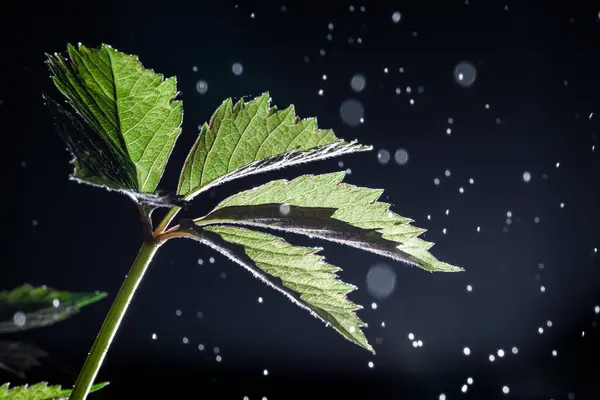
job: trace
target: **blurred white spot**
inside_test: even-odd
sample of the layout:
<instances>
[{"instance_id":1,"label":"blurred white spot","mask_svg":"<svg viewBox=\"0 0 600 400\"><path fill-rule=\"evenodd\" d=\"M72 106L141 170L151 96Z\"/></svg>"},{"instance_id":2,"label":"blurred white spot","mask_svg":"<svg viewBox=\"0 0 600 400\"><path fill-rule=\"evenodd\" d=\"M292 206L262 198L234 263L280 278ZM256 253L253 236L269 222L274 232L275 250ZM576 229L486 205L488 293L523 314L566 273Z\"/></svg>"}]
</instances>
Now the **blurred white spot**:
<instances>
[{"instance_id":1,"label":"blurred white spot","mask_svg":"<svg viewBox=\"0 0 600 400\"><path fill-rule=\"evenodd\" d=\"M414 99L411 98L409 101L410 104L413 105L414 105L415 101L414 103Z\"/></svg>"},{"instance_id":2,"label":"blurred white spot","mask_svg":"<svg viewBox=\"0 0 600 400\"><path fill-rule=\"evenodd\" d=\"M400 73L403 73L404 72L404 68L402 67L400 67L399 70Z\"/></svg>"},{"instance_id":3,"label":"blurred white spot","mask_svg":"<svg viewBox=\"0 0 600 400\"><path fill-rule=\"evenodd\" d=\"M490 108L490 105L489 104L485 104L485 108L488 109Z\"/></svg>"},{"instance_id":4,"label":"blurred white spot","mask_svg":"<svg viewBox=\"0 0 600 400\"><path fill-rule=\"evenodd\" d=\"M464 384L461 389L462 392L465 393L467 392L468 388L469 387L465 384Z\"/></svg>"},{"instance_id":5,"label":"blurred white spot","mask_svg":"<svg viewBox=\"0 0 600 400\"><path fill-rule=\"evenodd\" d=\"M497 352L498 357L504 357L505 353L503 349L499 349Z\"/></svg>"},{"instance_id":6,"label":"blurred white spot","mask_svg":"<svg viewBox=\"0 0 600 400\"><path fill-rule=\"evenodd\" d=\"M255 17L255 13L251 13L250 16L253 20Z\"/></svg>"},{"instance_id":7,"label":"blurred white spot","mask_svg":"<svg viewBox=\"0 0 600 400\"><path fill-rule=\"evenodd\" d=\"M182 315L182 311L178 309L176 311L176 316L180 316Z\"/></svg>"},{"instance_id":8,"label":"blurred white spot","mask_svg":"<svg viewBox=\"0 0 600 400\"><path fill-rule=\"evenodd\" d=\"M447 233L447 229L445 228L443 228L442 233L445 234Z\"/></svg>"},{"instance_id":9,"label":"blurred white spot","mask_svg":"<svg viewBox=\"0 0 600 400\"><path fill-rule=\"evenodd\" d=\"M546 290L545 286L541 286L540 289L541 292L545 292Z\"/></svg>"},{"instance_id":10,"label":"blurred white spot","mask_svg":"<svg viewBox=\"0 0 600 400\"><path fill-rule=\"evenodd\" d=\"M216 359L217 362L221 362L222 361L222 357L219 355L217 355L215 359Z\"/></svg>"},{"instance_id":11,"label":"blurred white spot","mask_svg":"<svg viewBox=\"0 0 600 400\"><path fill-rule=\"evenodd\" d=\"M211 264L215 262L215 261L214 257L210 257L209 259L209 263L211 263Z\"/></svg>"},{"instance_id":12,"label":"blurred white spot","mask_svg":"<svg viewBox=\"0 0 600 400\"><path fill-rule=\"evenodd\" d=\"M439 185L440 183L440 182L439 178L434 178L434 183L435 185Z\"/></svg>"},{"instance_id":13,"label":"blurred white spot","mask_svg":"<svg viewBox=\"0 0 600 400\"><path fill-rule=\"evenodd\" d=\"M388 74L389 71L387 67L384 68L384 73L387 74Z\"/></svg>"},{"instance_id":14,"label":"blurred white spot","mask_svg":"<svg viewBox=\"0 0 600 400\"><path fill-rule=\"evenodd\" d=\"M183 344L187 344L189 343L189 339L187 337L183 337L182 340Z\"/></svg>"},{"instance_id":15,"label":"blurred white spot","mask_svg":"<svg viewBox=\"0 0 600 400\"><path fill-rule=\"evenodd\" d=\"M513 354L517 354L518 352L518 348L516 347L512 347L512 352Z\"/></svg>"},{"instance_id":16,"label":"blurred white spot","mask_svg":"<svg viewBox=\"0 0 600 400\"><path fill-rule=\"evenodd\" d=\"M446 131L447 134L450 135L451 135L452 130L449 128L447 128Z\"/></svg>"},{"instance_id":17,"label":"blurred white spot","mask_svg":"<svg viewBox=\"0 0 600 400\"><path fill-rule=\"evenodd\" d=\"M350 326L349 331L351 332L349 333L354 333L356 329L354 326Z\"/></svg>"},{"instance_id":18,"label":"blurred white spot","mask_svg":"<svg viewBox=\"0 0 600 400\"><path fill-rule=\"evenodd\" d=\"M555 164L556 168L559 168L560 166L560 162L558 162Z\"/></svg>"},{"instance_id":19,"label":"blurred white spot","mask_svg":"<svg viewBox=\"0 0 600 400\"><path fill-rule=\"evenodd\" d=\"M281 215L287 216L290 212L290 206L287 204L281 204L279 207L279 211Z\"/></svg>"},{"instance_id":20,"label":"blurred white spot","mask_svg":"<svg viewBox=\"0 0 600 400\"><path fill-rule=\"evenodd\" d=\"M495 357L492 353L490 356L489 354L489 360L490 362L494 362L495 361Z\"/></svg>"},{"instance_id":21,"label":"blurred white spot","mask_svg":"<svg viewBox=\"0 0 600 400\"><path fill-rule=\"evenodd\" d=\"M463 350L464 355L469 356L471 353L471 351L469 347L465 347Z\"/></svg>"},{"instance_id":22,"label":"blurred white spot","mask_svg":"<svg viewBox=\"0 0 600 400\"><path fill-rule=\"evenodd\" d=\"M550 327L554 326L553 325L552 321L550 320L547 321L547 326Z\"/></svg>"},{"instance_id":23,"label":"blurred white spot","mask_svg":"<svg viewBox=\"0 0 600 400\"><path fill-rule=\"evenodd\" d=\"M401 89L400 88L396 88L395 91L395 92L397 95L401 94Z\"/></svg>"},{"instance_id":24,"label":"blurred white spot","mask_svg":"<svg viewBox=\"0 0 600 400\"><path fill-rule=\"evenodd\" d=\"M418 347L418 342L417 341L413 341L412 344L414 348Z\"/></svg>"},{"instance_id":25,"label":"blurred white spot","mask_svg":"<svg viewBox=\"0 0 600 400\"><path fill-rule=\"evenodd\" d=\"M407 151L404 149L398 149L395 151L394 158L396 163L400 165L405 165L408 161L409 156Z\"/></svg>"},{"instance_id":26,"label":"blurred white spot","mask_svg":"<svg viewBox=\"0 0 600 400\"><path fill-rule=\"evenodd\" d=\"M374 363L371 361L368 362L368 367L370 368L374 368Z\"/></svg>"},{"instance_id":27,"label":"blurred white spot","mask_svg":"<svg viewBox=\"0 0 600 400\"><path fill-rule=\"evenodd\" d=\"M544 332L544 331L543 327L539 327L538 329L538 333L541 334L545 333Z\"/></svg>"},{"instance_id":28,"label":"blurred white spot","mask_svg":"<svg viewBox=\"0 0 600 400\"><path fill-rule=\"evenodd\" d=\"M197 262L199 265L203 265L203 261L200 257Z\"/></svg>"},{"instance_id":29,"label":"blurred white spot","mask_svg":"<svg viewBox=\"0 0 600 400\"><path fill-rule=\"evenodd\" d=\"M472 178L470 178L469 181L470 184L474 184L474 179Z\"/></svg>"},{"instance_id":30,"label":"blurred white spot","mask_svg":"<svg viewBox=\"0 0 600 400\"><path fill-rule=\"evenodd\" d=\"M193 66L192 70L193 68L193 72L197 72L198 70L197 66Z\"/></svg>"},{"instance_id":31,"label":"blurred white spot","mask_svg":"<svg viewBox=\"0 0 600 400\"><path fill-rule=\"evenodd\" d=\"M456 81L460 86L467 87L471 86L475 82L477 72L475 66L469 62L464 61L457 64L454 70L454 76Z\"/></svg>"},{"instance_id":32,"label":"blurred white spot","mask_svg":"<svg viewBox=\"0 0 600 400\"><path fill-rule=\"evenodd\" d=\"M366 80L364 76L359 74L352 76L350 84L353 91L357 92L361 92L365 88L366 84Z\"/></svg>"},{"instance_id":33,"label":"blurred white spot","mask_svg":"<svg viewBox=\"0 0 600 400\"><path fill-rule=\"evenodd\" d=\"M509 218L513 217L512 216L512 212L511 211L507 211L506 216Z\"/></svg>"},{"instance_id":34,"label":"blurred white spot","mask_svg":"<svg viewBox=\"0 0 600 400\"><path fill-rule=\"evenodd\" d=\"M263 371L263 375L266 376L268 376L269 373L267 369L264 369Z\"/></svg>"},{"instance_id":35,"label":"blurred white spot","mask_svg":"<svg viewBox=\"0 0 600 400\"><path fill-rule=\"evenodd\" d=\"M408 339L410 340L414 340L414 336L415 337L413 333L409 333L408 335Z\"/></svg>"},{"instance_id":36,"label":"blurred white spot","mask_svg":"<svg viewBox=\"0 0 600 400\"><path fill-rule=\"evenodd\" d=\"M58 299L53 299L52 304L54 308L58 308L60 305L60 300Z\"/></svg>"},{"instance_id":37,"label":"blurred white spot","mask_svg":"<svg viewBox=\"0 0 600 400\"><path fill-rule=\"evenodd\" d=\"M531 178L531 176L530 172L525 171L523 174L523 179L525 183L526 181L526 183L530 182Z\"/></svg>"},{"instance_id":38,"label":"blurred white spot","mask_svg":"<svg viewBox=\"0 0 600 400\"><path fill-rule=\"evenodd\" d=\"M334 27L333 23L329 23L328 25L328 29L331 30L335 29L334 28Z\"/></svg>"},{"instance_id":39,"label":"blurred white spot","mask_svg":"<svg viewBox=\"0 0 600 400\"><path fill-rule=\"evenodd\" d=\"M471 385L475 382L474 381L472 377L468 377L467 379L467 383L470 385Z\"/></svg>"},{"instance_id":40,"label":"blurred white spot","mask_svg":"<svg viewBox=\"0 0 600 400\"><path fill-rule=\"evenodd\" d=\"M328 75L324 74L323 73L322 78L325 82L327 80L327 76Z\"/></svg>"},{"instance_id":41,"label":"blurred white spot","mask_svg":"<svg viewBox=\"0 0 600 400\"><path fill-rule=\"evenodd\" d=\"M232 65L232 70L233 74L238 76L242 74L243 70L243 67L241 63L240 63L237 62Z\"/></svg>"},{"instance_id":42,"label":"blurred white spot","mask_svg":"<svg viewBox=\"0 0 600 400\"><path fill-rule=\"evenodd\" d=\"M157 334L155 333L152 334L152 339L155 340L157 340Z\"/></svg>"},{"instance_id":43,"label":"blurred white spot","mask_svg":"<svg viewBox=\"0 0 600 400\"><path fill-rule=\"evenodd\" d=\"M385 326L385 321L382 321L381 323L381 327L385 327L386 325Z\"/></svg>"},{"instance_id":44,"label":"blurred white spot","mask_svg":"<svg viewBox=\"0 0 600 400\"><path fill-rule=\"evenodd\" d=\"M448 122L449 124L453 124L453 118L449 117L451 118L448 118Z\"/></svg>"},{"instance_id":45,"label":"blurred white spot","mask_svg":"<svg viewBox=\"0 0 600 400\"><path fill-rule=\"evenodd\" d=\"M464 193L464 189L465 188L461 187L460 186L459 191L461 194Z\"/></svg>"},{"instance_id":46,"label":"blurred white spot","mask_svg":"<svg viewBox=\"0 0 600 400\"><path fill-rule=\"evenodd\" d=\"M594 311L596 314L600 314L600 305L596 305L594 309Z\"/></svg>"},{"instance_id":47,"label":"blurred white spot","mask_svg":"<svg viewBox=\"0 0 600 400\"><path fill-rule=\"evenodd\" d=\"M33 226L37 226L38 224L38 220L32 220L32 224Z\"/></svg>"},{"instance_id":48,"label":"blurred white spot","mask_svg":"<svg viewBox=\"0 0 600 400\"><path fill-rule=\"evenodd\" d=\"M449 215L450 210L448 209L446 209L445 214L448 215Z\"/></svg>"},{"instance_id":49,"label":"blurred white spot","mask_svg":"<svg viewBox=\"0 0 600 400\"><path fill-rule=\"evenodd\" d=\"M324 94L324 90L323 89L319 89L318 91L318 95L321 96L325 95Z\"/></svg>"},{"instance_id":50,"label":"blurred white spot","mask_svg":"<svg viewBox=\"0 0 600 400\"><path fill-rule=\"evenodd\" d=\"M392 14L392 20L395 24L396 23L400 22L401 18L401 13L397 11Z\"/></svg>"},{"instance_id":51,"label":"blurred white spot","mask_svg":"<svg viewBox=\"0 0 600 400\"><path fill-rule=\"evenodd\" d=\"M446 171L445 169L445 175L446 177L450 177L451 175L451 171L447 169Z\"/></svg>"},{"instance_id":52,"label":"blurred white spot","mask_svg":"<svg viewBox=\"0 0 600 400\"><path fill-rule=\"evenodd\" d=\"M259 303L263 303L263 298L261 297L259 297L258 300Z\"/></svg>"},{"instance_id":53,"label":"blurred white spot","mask_svg":"<svg viewBox=\"0 0 600 400\"><path fill-rule=\"evenodd\" d=\"M442 393L441 395L440 393L438 400L446 400L446 395Z\"/></svg>"},{"instance_id":54,"label":"blurred white spot","mask_svg":"<svg viewBox=\"0 0 600 400\"><path fill-rule=\"evenodd\" d=\"M423 345L423 344L422 340L418 340L417 343L418 347L422 347Z\"/></svg>"},{"instance_id":55,"label":"blurred white spot","mask_svg":"<svg viewBox=\"0 0 600 400\"><path fill-rule=\"evenodd\" d=\"M562 201L560 204L560 208L564 208L565 206L565 205Z\"/></svg>"},{"instance_id":56,"label":"blurred white spot","mask_svg":"<svg viewBox=\"0 0 600 400\"><path fill-rule=\"evenodd\" d=\"M344 123L351 126L355 126L359 124L361 119L364 115L364 109L362 105L359 101L352 99L348 99L341 104L340 110L340 114L342 119Z\"/></svg>"},{"instance_id":57,"label":"blurred white spot","mask_svg":"<svg viewBox=\"0 0 600 400\"><path fill-rule=\"evenodd\" d=\"M375 310L376 308L377 310L378 305L377 307L377 303L373 302L371 305L371 308Z\"/></svg>"},{"instance_id":58,"label":"blurred white spot","mask_svg":"<svg viewBox=\"0 0 600 400\"><path fill-rule=\"evenodd\" d=\"M198 346L198 350L201 351L203 351L205 348L203 344L199 344Z\"/></svg>"},{"instance_id":59,"label":"blurred white spot","mask_svg":"<svg viewBox=\"0 0 600 400\"><path fill-rule=\"evenodd\" d=\"M411 93L411 88L412 87L408 86L406 88L406 93Z\"/></svg>"},{"instance_id":60,"label":"blurred white spot","mask_svg":"<svg viewBox=\"0 0 600 400\"><path fill-rule=\"evenodd\" d=\"M377 154L377 158L379 163L383 165L388 163L390 160L390 154L388 150L384 149L380 149Z\"/></svg>"},{"instance_id":61,"label":"blurred white spot","mask_svg":"<svg viewBox=\"0 0 600 400\"><path fill-rule=\"evenodd\" d=\"M557 351L556 350L552 350L552 354L555 358L557 355Z\"/></svg>"},{"instance_id":62,"label":"blurred white spot","mask_svg":"<svg viewBox=\"0 0 600 400\"><path fill-rule=\"evenodd\" d=\"M477 228L477 232L480 232L481 229L479 225Z\"/></svg>"},{"instance_id":63,"label":"blurred white spot","mask_svg":"<svg viewBox=\"0 0 600 400\"><path fill-rule=\"evenodd\" d=\"M467 285L467 291L470 292L474 289L473 288L471 285Z\"/></svg>"},{"instance_id":64,"label":"blurred white spot","mask_svg":"<svg viewBox=\"0 0 600 400\"><path fill-rule=\"evenodd\" d=\"M540 218L539 217L535 217L534 219L534 223L536 223L536 224L540 222Z\"/></svg>"},{"instance_id":65,"label":"blurred white spot","mask_svg":"<svg viewBox=\"0 0 600 400\"><path fill-rule=\"evenodd\" d=\"M208 89L208 85L206 81L202 80L199 80L196 85L196 90L197 90L199 94L204 94L206 93Z\"/></svg>"},{"instance_id":66,"label":"blurred white spot","mask_svg":"<svg viewBox=\"0 0 600 400\"><path fill-rule=\"evenodd\" d=\"M366 276L367 290L374 297L381 299L385 299L393 293L396 285L396 273L391 267L386 264L376 264L371 266Z\"/></svg>"},{"instance_id":67,"label":"blurred white spot","mask_svg":"<svg viewBox=\"0 0 600 400\"><path fill-rule=\"evenodd\" d=\"M502 391L504 394L508 394L509 392L510 391L508 386L503 386Z\"/></svg>"},{"instance_id":68,"label":"blurred white spot","mask_svg":"<svg viewBox=\"0 0 600 400\"><path fill-rule=\"evenodd\" d=\"M214 346L213 351L215 354L219 354L220 350L220 349L219 347L215 347Z\"/></svg>"}]
</instances>

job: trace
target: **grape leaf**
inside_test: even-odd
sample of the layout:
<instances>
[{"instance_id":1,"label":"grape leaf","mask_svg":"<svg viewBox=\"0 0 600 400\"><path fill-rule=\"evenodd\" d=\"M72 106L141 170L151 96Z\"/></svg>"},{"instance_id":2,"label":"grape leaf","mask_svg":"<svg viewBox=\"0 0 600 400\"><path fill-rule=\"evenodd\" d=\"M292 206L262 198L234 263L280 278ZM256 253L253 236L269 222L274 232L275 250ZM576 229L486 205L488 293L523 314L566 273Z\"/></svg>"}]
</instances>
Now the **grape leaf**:
<instances>
[{"instance_id":1,"label":"grape leaf","mask_svg":"<svg viewBox=\"0 0 600 400\"><path fill-rule=\"evenodd\" d=\"M206 216L197 220L198 224L217 223L233 223L258 226L304 234L337 242L369 251L417 266L431 272L435 271L454 272L463 269L437 260L428 250L434 244L416 237L426 230L409 225L412 220L398 215L389 210L390 204L376 201L384 190L359 187L343 183L345 171L318 175L303 175L291 181L283 180L275 180L250 190L241 192L222 201Z\"/></svg>"},{"instance_id":2,"label":"grape leaf","mask_svg":"<svg viewBox=\"0 0 600 400\"><path fill-rule=\"evenodd\" d=\"M0 333L6 333L19 331L51 325L67 318L78 312L81 308L104 298L107 294L103 292L85 293L74 293L56 290L46 287L36 287L26 284L9 291L0 291Z\"/></svg>"},{"instance_id":3,"label":"grape leaf","mask_svg":"<svg viewBox=\"0 0 600 400\"><path fill-rule=\"evenodd\" d=\"M316 119L300 119L295 114L294 105L280 111L275 107L269 107L270 100L269 93L264 94L248 102L240 100L233 106L231 98L226 100L214 113L209 124L203 124L198 138L186 159L180 177L177 193L190 199L209 188L234 179L253 174L270 171L293 165L332 157L353 152L371 150L372 147L358 144L354 141L347 142L337 138L331 130L318 130Z\"/></svg>"},{"instance_id":4,"label":"grape leaf","mask_svg":"<svg viewBox=\"0 0 600 400\"><path fill-rule=\"evenodd\" d=\"M323 256L315 254L323 248L295 246L276 236L243 228L230 226L210 226L199 228L189 225L189 231L193 233L196 239L220 252L241 265L268 284L284 294L297 305L310 311L312 315L320 319L332 327L347 339L374 353L372 348L360 328L367 325L358 318L355 311L363 308L349 301L346 296L349 292L354 291L356 287L338 280L336 273L341 269L323 261Z\"/></svg>"},{"instance_id":5,"label":"grape leaf","mask_svg":"<svg viewBox=\"0 0 600 400\"><path fill-rule=\"evenodd\" d=\"M136 56L120 52L107 45L102 45L100 49L93 49L80 45L76 47L68 45L69 59L57 54L47 56L54 83L78 115L78 120L63 135L74 158L75 169L72 178L78 181L123 192L143 202L150 194L154 194L181 128L183 111L181 101L173 100L177 94L175 78L164 79L162 75L144 68Z\"/></svg>"},{"instance_id":6,"label":"grape leaf","mask_svg":"<svg viewBox=\"0 0 600 400\"><path fill-rule=\"evenodd\" d=\"M71 395L72 389L61 389L61 385L48 386L48 382L41 382L30 386L29 385L17 386L9 389L9 383L6 383L0 386L0 400L46 400L56 398L66 398ZM89 393L100 390L109 384L109 382L104 382L93 385Z\"/></svg>"}]
</instances>

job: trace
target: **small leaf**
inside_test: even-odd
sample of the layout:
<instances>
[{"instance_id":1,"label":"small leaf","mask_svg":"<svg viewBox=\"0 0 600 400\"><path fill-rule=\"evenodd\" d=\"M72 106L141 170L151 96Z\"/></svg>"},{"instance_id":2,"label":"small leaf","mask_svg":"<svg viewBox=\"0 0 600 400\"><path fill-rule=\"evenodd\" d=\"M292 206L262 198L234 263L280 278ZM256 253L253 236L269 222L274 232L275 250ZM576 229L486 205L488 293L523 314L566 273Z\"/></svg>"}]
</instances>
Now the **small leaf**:
<instances>
[{"instance_id":1,"label":"small leaf","mask_svg":"<svg viewBox=\"0 0 600 400\"><path fill-rule=\"evenodd\" d=\"M25 372L29 370L30 368L41 365L38 360L43 357L47 357L49 355L44 351L35 346L19 342L5 341L0 341L0 369L6 370L22 379L25 379Z\"/></svg>"},{"instance_id":2,"label":"small leaf","mask_svg":"<svg viewBox=\"0 0 600 400\"><path fill-rule=\"evenodd\" d=\"M74 158L75 170L72 178L86 183L124 192L143 202L148 194L154 194L180 131L183 113L181 101L173 100L177 94L175 78L164 79L162 75L144 68L136 56L125 54L105 45L98 49L91 49L81 45L77 47L68 45L69 60L58 54L48 55L48 62L54 83L79 116L71 118L73 127L62 123L63 135Z\"/></svg>"},{"instance_id":3,"label":"small leaf","mask_svg":"<svg viewBox=\"0 0 600 400\"><path fill-rule=\"evenodd\" d=\"M293 105L280 111L275 107L269 108L270 94L266 93L248 102L240 100L233 106L231 99L227 99L216 111L211 118L210 123L202 126L199 136L185 162L180 178L177 193L189 199L209 188L234 179L253 174L275 170L289 166L359 151L371 150L370 146L358 145L356 141L346 142L337 138L331 130L318 130L316 119L301 119L297 117Z\"/></svg>"},{"instance_id":4,"label":"small leaf","mask_svg":"<svg viewBox=\"0 0 600 400\"><path fill-rule=\"evenodd\" d=\"M388 203L376 202L384 190L359 187L340 182L344 179L345 171L319 175L304 175L291 181L283 180L275 180L250 190L236 194L219 203L211 213L195 222L200 224L215 223L232 223L257 226L304 234L348 245L418 266L430 272L436 271L455 272L463 269L437 260L428 250L434 244L418 238L425 230L410 225L411 219L402 217L390 211ZM287 212L282 212L282 205Z\"/></svg>"},{"instance_id":5,"label":"small leaf","mask_svg":"<svg viewBox=\"0 0 600 400\"><path fill-rule=\"evenodd\" d=\"M0 400L46 400L58 398L65 398L69 397L72 391L71 389L61 389L61 385L48 386L48 382L42 382L29 386L30 385L16 386L9 389L9 383L6 383L0 386ZM100 390L109 384L109 382L104 382L93 385L89 393Z\"/></svg>"},{"instance_id":6,"label":"small leaf","mask_svg":"<svg viewBox=\"0 0 600 400\"><path fill-rule=\"evenodd\" d=\"M315 254L322 248L303 247L291 245L281 238L272 235L243 228L228 226L211 226L191 229L197 240L215 249L241 265L268 284L283 293L296 304L310 311L312 315L330 325L347 339L370 351L374 352L360 328L366 326L354 312L362 307L351 302L345 296L357 287L338 280L336 273L341 269L325 262L323 256Z\"/></svg>"},{"instance_id":7,"label":"small leaf","mask_svg":"<svg viewBox=\"0 0 600 400\"><path fill-rule=\"evenodd\" d=\"M26 284L11 291L0 291L0 333L14 332L51 325L65 319L78 312L81 308L104 298L107 294L102 292L88 293L74 293L59 291L46 287L36 287Z\"/></svg>"}]
</instances>

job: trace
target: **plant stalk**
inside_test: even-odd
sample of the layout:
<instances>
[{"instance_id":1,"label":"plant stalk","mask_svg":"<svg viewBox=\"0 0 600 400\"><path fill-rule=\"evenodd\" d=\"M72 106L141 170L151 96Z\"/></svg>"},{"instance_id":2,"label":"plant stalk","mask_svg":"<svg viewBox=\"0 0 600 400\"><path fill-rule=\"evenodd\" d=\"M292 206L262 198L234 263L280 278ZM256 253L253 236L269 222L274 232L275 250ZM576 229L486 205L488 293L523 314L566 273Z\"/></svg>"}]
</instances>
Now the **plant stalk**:
<instances>
[{"instance_id":1,"label":"plant stalk","mask_svg":"<svg viewBox=\"0 0 600 400\"><path fill-rule=\"evenodd\" d=\"M100 368L113 339L123 319L135 293L153 257L156 253L162 242L151 239L146 239L142 245L107 315L76 381L70 400L85 400Z\"/></svg>"}]
</instances>

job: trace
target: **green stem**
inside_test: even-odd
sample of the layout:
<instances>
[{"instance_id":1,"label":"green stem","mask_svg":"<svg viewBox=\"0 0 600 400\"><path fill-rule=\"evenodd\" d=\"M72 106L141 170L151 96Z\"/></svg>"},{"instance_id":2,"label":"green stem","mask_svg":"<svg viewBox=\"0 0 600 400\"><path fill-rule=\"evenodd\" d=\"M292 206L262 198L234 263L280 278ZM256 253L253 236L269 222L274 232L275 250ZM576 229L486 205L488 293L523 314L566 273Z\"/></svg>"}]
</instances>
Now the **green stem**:
<instances>
[{"instance_id":1,"label":"green stem","mask_svg":"<svg viewBox=\"0 0 600 400\"><path fill-rule=\"evenodd\" d=\"M158 225L154 232L154 236L157 236L163 233L167 228L169 224L181 209L182 208L178 206L174 206L168 210L161 222Z\"/></svg>"},{"instance_id":2,"label":"green stem","mask_svg":"<svg viewBox=\"0 0 600 400\"><path fill-rule=\"evenodd\" d=\"M85 400L100 368L105 356L114 337L131 302L135 292L141 281L152 259L162 242L153 240L145 240L140 249L138 254L131 267L118 293L93 344L92 348L76 381L70 400Z\"/></svg>"}]
</instances>

